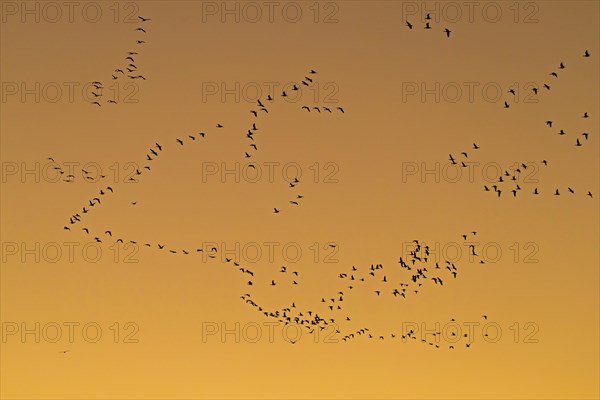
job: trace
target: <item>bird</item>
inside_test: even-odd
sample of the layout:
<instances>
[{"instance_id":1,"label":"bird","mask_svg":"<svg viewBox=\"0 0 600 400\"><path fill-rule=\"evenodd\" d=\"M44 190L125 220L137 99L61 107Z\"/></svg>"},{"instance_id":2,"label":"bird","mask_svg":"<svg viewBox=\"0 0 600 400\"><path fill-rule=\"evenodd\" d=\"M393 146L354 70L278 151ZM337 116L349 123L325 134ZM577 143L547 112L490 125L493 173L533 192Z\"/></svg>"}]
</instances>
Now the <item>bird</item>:
<instances>
[{"instance_id":1,"label":"bird","mask_svg":"<svg viewBox=\"0 0 600 400\"><path fill-rule=\"evenodd\" d=\"M276 208L274 208L274 213L278 213L281 211Z\"/></svg>"},{"instance_id":2,"label":"bird","mask_svg":"<svg viewBox=\"0 0 600 400\"><path fill-rule=\"evenodd\" d=\"M138 17L141 21L142 22L150 21L151 20L150 18L146 18L139 16Z\"/></svg>"},{"instance_id":3,"label":"bird","mask_svg":"<svg viewBox=\"0 0 600 400\"><path fill-rule=\"evenodd\" d=\"M449 39L450 35L451 32L447 27L444 31Z\"/></svg>"},{"instance_id":4,"label":"bird","mask_svg":"<svg viewBox=\"0 0 600 400\"><path fill-rule=\"evenodd\" d=\"M505 101L504 104L504 108L509 108L510 107L508 103Z\"/></svg>"},{"instance_id":5,"label":"bird","mask_svg":"<svg viewBox=\"0 0 600 400\"><path fill-rule=\"evenodd\" d=\"M585 111L582 117L583 118L589 118L587 111L586 113Z\"/></svg>"},{"instance_id":6,"label":"bird","mask_svg":"<svg viewBox=\"0 0 600 400\"><path fill-rule=\"evenodd\" d=\"M337 109L343 113L345 113L344 109L341 107L337 107Z\"/></svg>"},{"instance_id":7,"label":"bird","mask_svg":"<svg viewBox=\"0 0 600 400\"><path fill-rule=\"evenodd\" d=\"M410 29L414 28L413 27L413 25L408 21L406 21L406 26Z\"/></svg>"},{"instance_id":8,"label":"bird","mask_svg":"<svg viewBox=\"0 0 600 400\"><path fill-rule=\"evenodd\" d=\"M585 50L583 57L590 57L590 52L589 54L588 50Z\"/></svg>"},{"instance_id":9,"label":"bird","mask_svg":"<svg viewBox=\"0 0 600 400\"><path fill-rule=\"evenodd\" d=\"M429 22L427 22L424 28L425 29L431 29L430 24L429 26Z\"/></svg>"}]
</instances>

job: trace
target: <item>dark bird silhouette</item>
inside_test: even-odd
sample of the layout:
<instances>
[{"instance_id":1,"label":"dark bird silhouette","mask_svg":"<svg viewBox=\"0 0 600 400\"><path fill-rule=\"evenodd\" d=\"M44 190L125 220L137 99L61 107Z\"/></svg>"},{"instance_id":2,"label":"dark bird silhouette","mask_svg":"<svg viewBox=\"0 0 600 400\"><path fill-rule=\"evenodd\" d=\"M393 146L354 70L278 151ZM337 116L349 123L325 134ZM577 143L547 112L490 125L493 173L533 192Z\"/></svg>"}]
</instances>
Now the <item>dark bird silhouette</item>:
<instances>
[{"instance_id":1,"label":"dark bird silhouette","mask_svg":"<svg viewBox=\"0 0 600 400\"><path fill-rule=\"evenodd\" d=\"M413 27L413 25L408 21L406 21L406 26L410 29L414 28Z\"/></svg>"},{"instance_id":2,"label":"dark bird silhouette","mask_svg":"<svg viewBox=\"0 0 600 400\"><path fill-rule=\"evenodd\" d=\"M444 31L449 39L450 35L451 32L447 27Z\"/></svg>"}]
</instances>

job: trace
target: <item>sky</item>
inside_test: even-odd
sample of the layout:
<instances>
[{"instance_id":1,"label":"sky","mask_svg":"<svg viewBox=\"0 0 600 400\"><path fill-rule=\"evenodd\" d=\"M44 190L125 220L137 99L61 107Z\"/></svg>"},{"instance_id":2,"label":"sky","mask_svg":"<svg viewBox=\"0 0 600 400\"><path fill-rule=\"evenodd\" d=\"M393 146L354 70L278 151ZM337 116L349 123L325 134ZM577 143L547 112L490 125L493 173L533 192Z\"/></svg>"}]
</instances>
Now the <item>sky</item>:
<instances>
[{"instance_id":1,"label":"sky","mask_svg":"<svg viewBox=\"0 0 600 400\"><path fill-rule=\"evenodd\" d=\"M42 2L0 1L0 156L1 160L0 397L8 399L367 399L596 399L599 392L599 113L600 4L594 1L470 2L423 1L222 1Z\"/></svg>"}]
</instances>

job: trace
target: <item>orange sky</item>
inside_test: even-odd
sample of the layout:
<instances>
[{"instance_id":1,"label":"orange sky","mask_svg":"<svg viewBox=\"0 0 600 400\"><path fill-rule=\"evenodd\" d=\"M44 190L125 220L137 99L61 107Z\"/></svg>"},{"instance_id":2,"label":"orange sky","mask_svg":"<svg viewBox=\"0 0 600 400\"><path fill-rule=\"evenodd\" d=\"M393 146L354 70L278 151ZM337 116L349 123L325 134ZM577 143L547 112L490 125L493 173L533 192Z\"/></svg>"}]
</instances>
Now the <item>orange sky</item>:
<instances>
[{"instance_id":1,"label":"orange sky","mask_svg":"<svg viewBox=\"0 0 600 400\"><path fill-rule=\"evenodd\" d=\"M452 2L351 1L241 2L160 1L51 3L0 1L1 238L0 305L2 327L0 397L8 399L391 398L599 398L599 163L599 4L593 1L477 2L472 8ZM335 320L321 328L287 327L258 309ZM400 267L399 256L410 264L415 239L421 244L413 270ZM427 268L421 287L410 279L417 269ZM417 338L401 339L412 328ZM405 288L406 298L391 293Z\"/></svg>"}]
</instances>

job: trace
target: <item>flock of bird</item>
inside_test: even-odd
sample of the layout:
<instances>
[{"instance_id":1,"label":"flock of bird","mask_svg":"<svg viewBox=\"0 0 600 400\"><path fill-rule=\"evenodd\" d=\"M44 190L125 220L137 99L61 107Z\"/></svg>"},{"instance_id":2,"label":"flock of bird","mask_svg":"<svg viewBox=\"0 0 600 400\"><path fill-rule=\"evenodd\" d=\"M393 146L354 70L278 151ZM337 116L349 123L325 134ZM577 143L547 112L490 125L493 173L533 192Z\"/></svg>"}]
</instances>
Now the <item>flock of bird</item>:
<instances>
[{"instance_id":1,"label":"flock of bird","mask_svg":"<svg viewBox=\"0 0 600 400\"><path fill-rule=\"evenodd\" d=\"M429 345L439 349L440 347L439 343L443 338L452 343L448 345L448 349L453 350L460 340L465 339L465 348L470 348L475 339L474 337L470 337L469 333L460 334L460 327L455 330L446 329L450 332L439 331L420 333L420 343ZM373 335L368 328L362 328L353 333L345 335L341 340L346 341L359 338L362 335L370 339L374 339L385 340L386 338L389 340L397 339L403 342L409 342L409 339L416 340L418 339L418 333L413 329L409 329L396 333L388 333L388 335ZM452 318L447 322L450 324L458 324L457 320ZM486 314L481 317L485 321L489 318ZM452 339L444 338L445 334L449 334ZM429 335L433 336L433 340L427 337ZM483 336L488 337L488 333L484 333Z\"/></svg>"},{"instance_id":2,"label":"flock of bird","mask_svg":"<svg viewBox=\"0 0 600 400\"><path fill-rule=\"evenodd\" d=\"M545 194L549 194L555 196L560 196L562 192L571 195L575 195L576 191L571 186L567 186L561 189L556 187L552 190L548 191L543 191L537 187L525 192L521 186L525 186L525 180L521 182L520 177L528 167L527 163L519 163L521 165L511 170L504 170L493 185L483 185L484 192L489 192L500 198L503 193L511 193L514 199L521 193L527 193L537 196ZM469 167L465 163L468 158L468 153L465 150L456 157L449 153L449 160L451 164L458 165L463 168ZM579 135L584 139L576 138L574 145L576 147L582 147L584 142L588 141L589 136L589 132L584 132ZM593 198L591 191L579 191L578 189L577 193L581 193L588 197ZM549 128L553 128L554 120L548 120L544 122ZM588 112L583 112L580 117L586 120L590 118ZM557 70L562 70L566 69L564 62L560 62ZM557 135L563 136L568 134L561 128ZM471 150L478 150L480 147L474 142ZM590 54L586 49L582 57L589 58ZM515 89L511 89L507 92L516 97ZM554 71L548 75L558 78L558 73ZM546 90L550 90L550 85L544 82L543 86ZM510 104L505 100L503 108L510 108ZM533 94L538 94L539 88L533 88ZM542 160L543 166L548 166L548 160Z\"/></svg>"},{"instance_id":3,"label":"flock of bird","mask_svg":"<svg viewBox=\"0 0 600 400\"><path fill-rule=\"evenodd\" d=\"M316 329L323 330L329 327L335 328L335 333L340 333L340 323L351 323L352 319L343 306L345 298L355 291L368 286L372 295L382 298L388 296L398 299L405 299L409 296L415 296L427 286L437 286L442 287L458 277L460 269L454 262L446 261L442 264L430 259L429 247L418 240L414 240L414 245L406 260L400 255L397 267L385 268L383 264L373 264L369 267L360 267L353 266L348 270L338 274L342 286L333 296L321 297L320 305L309 309L300 310L295 301L286 307L275 309L269 309L255 300L249 292L239 297L245 302L266 317L274 319L283 324L295 324L305 327L309 334L313 334ZM301 271L290 269L283 264L274 275L262 276L266 271L260 271L241 264L238 260L220 255L218 247L214 246L191 249L183 249L170 246L165 242L148 242L119 238L110 230L106 230L100 235L87 226L83 226L79 230L92 237L96 243L127 243L169 253L190 256L204 252L209 258L235 269L244 277L243 282L249 289L255 287L258 281L262 288L277 287L286 289L302 284ZM63 228L72 232L71 228L83 223L84 216L94 207L101 205L103 197L114 194L114 189L109 186L99 191L79 212L69 216L69 224ZM358 330L356 336L352 333L341 337L344 342L348 341L365 333L365 337L374 338L367 327ZM149 149L156 159L163 147L156 142L156 148ZM478 257L475 245L470 245L470 256ZM410 332L398 337L415 339ZM400 279L402 274L408 275L404 280ZM181 145L182 139L175 139ZM473 231L469 234L474 236L477 232ZM462 238L467 241L467 233ZM484 264L483 260L479 258L479 263ZM206 136L198 134L201 139Z\"/></svg>"},{"instance_id":4,"label":"flock of bird","mask_svg":"<svg viewBox=\"0 0 600 400\"><path fill-rule=\"evenodd\" d=\"M432 21L431 14L427 13L425 18L425 22L424 29L427 30L431 30L432 28L430 24L431 19ZM407 21L405 21L406 26L411 30L412 30L414 26L411 22ZM449 38L452 31L451 31L447 28L445 28L443 32L446 34L447 38Z\"/></svg>"},{"instance_id":5,"label":"flock of bird","mask_svg":"<svg viewBox=\"0 0 600 400\"><path fill-rule=\"evenodd\" d=\"M410 279L392 285L394 270L382 276L383 264L373 265L369 268L359 269L353 266L351 271L340 273L339 277L347 287L338 291L327 300L323 296L317 309L300 310L294 302L285 308L268 309L248 293L241 296L242 300L266 317L273 318L284 324L297 324L305 327L309 333L330 327L334 327L336 333L341 333L338 323L353 321L349 314L344 312L343 303L345 297L355 288L380 279L381 288L372 292L378 296L387 294L400 298L419 293L422 286L429 284L442 287L450 279L456 279L458 272L457 266L447 261L443 268L438 265L428 266L429 247L415 240L415 247L407 261L400 257L399 266L396 272L401 270L412 271ZM286 288L302 285L301 271L288 269L285 265L281 266L276 275L263 276L264 272L249 267L232 258L220 257L219 249L213 245L208 248L180 248L170 245L164 241L133 240L121 237L111 230L96 232L84 223L85 215L103 204L105 197L114 195L116 189L111 186L106 186L93 195L81 209L70 216L63 230L72 231L79 226L78 230L90 236L96 243L127 243L159 251L186 256L203 253L210 258L236 269L244 278L244 285L250 289L256 286ZM145 155L145 164L141 170L137 169L129 180L138 182L142 175L152 170L151 165L169 147L156 142ZM244 152L244 158L252 158L257 156L258 147L255 138L258 129L257 120L251 122L251 126L244 134L252 150ZM172 148L182 148L205 139L208 134L206 130L197 133L176 137ZM265 100L257 99L257 108L250 111L256 120L269 114L268 104L274 100L268 95ZM290 188L295 188L300 182L295 178L288 183ZM305 77L304 84L312 84L312 79ZM219 130L225 127L219 122L214 129ZM342 338L347 341L353 338L353 333ZM294 199L289 202L295 205L300 204ZM302 199L303 195L297 194L295 199ZM363 328L358 332L368 332L368 328ZM339 112L344 114L344 108L338 107ZM317 71L311 70L308 75L314 75ZM274 213L279 213L280 209L274 207ZM73 177L69 176L66 181L72 182ZM286 97L285 90L280 96ZM89 172L82 170L86 177ZM54 163L54 158L48 157Z\"/></svg>"},{"instance_id":6,"label":"flock of bird","mask_svg":"<svg viewBox=\"0 0 600 400\"><path fill-rule=\"evenodd\" d=\"M589 137L589 133L588 132L584 132L579 135L583 137L580 141L580 137L576 137L576 142L575 140L574 146L579 147L583 146L583 143L587 142ZM546 125L551 129L554 122L554 121L550 120L546 120ZM567 135L567 131L566 133L563 128L559 130L558 135L562 136ZM581 118L588 119L589 117L588 112L584 112Z\"/></svg>"},{"instance_id":7,"label":"flock of bird","mask_svg":"<svg viewBox=\"0 0 600 400\"><path fill-rule=\"evenodd\" d=\"M294 301L284 307L270 308L251 293L256 287L263 290L270 288L289 289L303 284L301 271L282 265L275 272L261 271L221 254L218 247L181 248L160 240L133 240L121 237L111 230L95 231L85 223L85 217L91 210L100 207L106 198L115 194L115 188L107 186L99 190L76 212L70 215L63 230L70 231L77 230L91 236L96 243L129 243L145 247L150 250L185 256L207 254L209 258L235 269L242 278L242 283L248 290L239 298L260 314L284 324L296 324L303 327L310 333L332 327L337 334L341 334L341 324L352 325L351 311L346 306L348 297L361 290L381 301L388 299L403 301L432 287L439 288L449 285L462 274L462 268L450 261L437 261L430 256L429 246L419 240L415 240L407 258L399 256L398 262L391 266L377 263L366 266L352 266L337 275L339 287L331 290L330 295L322 296L311 308L303 308ZM254 118L243 133L247 146L243 152L243 159L251 159L250 168L256 168L254 161L259 155L260 120L271 115L270 106L275 99L269 95L263 99L257 99L257 104L249 111ZM399 338L404 342L419 339L413 330L399 333L375 334L370 328L362 326L358 329L350 327L342 338L345 343L361 337L383 340ZM528 167L526 163L512 171L506 171L491 188L499 198L503 192L511 192L515 198L522 189L517 182L521 173ZM156 142L145 155L145 165L128 180L137 182L144 174L151 172L153 163L167 149L172 149L169 145L164 146ZM139 52L128 52L125 69L117 68L112 76L113 80L124 78L145 80L144 76L140 74L134 58ZM174 138L172 148L183 148L206 139L208 130ZM303 105L300 110L319 113L345 113L344 107L338 107L333 110L329 107ZM293 85L291 90L298 91L300 87L313 85L315 70L310 70L299 83ZM466 150L457 156L449 155L450 163L466 168L469 154ZM67 174L53 158L49 157L49 161L57 165L53 168L62 175L65 182L73 183L75 175ZM420 342L436 348L440 348L438 337L442 332L434 332L434 340L429 340L422 336ZM304 196L296 191L288 203L298 207ZM480 265L486 263L478 256L476 245L469 245L470 256L475 258ZM294 190L301 182L297 177L286 183ZM582 133L584 139L576 138L575 146L582 146L582 141L588 141L588 133ZM431 16L426 14L424 29L431 30ZM85 180L94 180L89 171L82 170ZM92 92L98 100L91 103L100 106L101 93ZM476 235L476 230L462 236L463 240ZM99 82L94 82L94 88L101 92L103 85ZM464 337L469 339L464 347L470 348L472 341L465 333ZM283 208L275 206L272 213L279 214ZM481 148L474 142L470 150L476 151ZM147 31L140 27L135 30L145 35ZM214 128L220 130L225 127L219 122ZM138 17L141 23L148 22L148 18ZM451 31L447 27L444 31L449 39ZM413 30L413 24L406 20L407 27ZM561 71L566 68L562 61L558 67ZM542 88L550 91L550 85L545 83ZM573 188L567 187L568 193L575 194ZM144 44L145 40L135 40L138 45ZM540 191L536 187L532 194L539 195ZM558 78L558 72L552 72L551 76ZM553 121L546 121L547 126L552 127ZM483 190L493 192L486 184ZM590 57L587 49L582 57ZM533 91L536 95L540 89L534 87ZM283 91L280 96L287 97L287 92ZM586 111L582 118L590 118ZM561 195L558 188L553 195ZM447 347L454 350L454 342ZM505 100L505 109L511 105ZM138 201L132 201L131 205L136 206ZM567 135L561 128L560 135ZM117 104L113 99L106 102Z\"/></svg>"},{"instance_id":8,"label":"flock of bird","mask_svg":"<svg viewBox=\"0 0 600 400\"><path fill-rule=\"evenodd\" d=\"M253 120L247 130L242 134L247 141L248 147L245 148L243 157L246 161L250 159L255 160L257 156L259 148L259 144L255 137L259 129L256 122ZM256 106L249 111L253 116L256 121L270 116L269 110L268 106L275 101L275 98L269 94L263 99L258 98ZM318 73L312 68L303 79L298 83L293 83L290 90L295 92L301 90L301 86L311 87L315 84L313 76ZM292 206L299 206L304 196L296 190L291 199L288 200L288 204ZM296 177L287 182L289 189L295 189L302 182ZM280 206L274 206L273 213L278 214L284 209ZM255 162L250 162L247 167L256 169ZM288 97L286 90L283 90L280 96L283 98ZM336 109L344 114L344 110L341 106ZM320 113L321 111L319 107L312 107ZM331 109L324 107L324 110L332 113ZM309 106L305 106L306 109L310 112Z\"/></svg>"},{"instance_id":9,"label":"flock of bird","mask_svg":"<svg viewBox=\"0 0 600 400\"><path fill-rule=\"evenodd\" d=\"M543 83L541 88L539 87L533 87L531 91L535 97L540 93L542 87L546 91L550 91L551 85L547 82ZM562 70L566 69L564 62L560 62L557 68L558 71L562 71ZM512 95L514 99L518 95L514 89L510 89L507 93ZM548 75L558 79L559 76L557 71L552 71ZM582 56L584 59L590 57L590 54L588 50L585 50ZM506 109L510 108L509 100L504 100L504 108Z\"/></svg>"},{"instance_id":10,"label":"flock of bird","mask_svg":"<svg viewBox=\"0 0 600 400\"><path fill-rule=\"evenodd\" d=\"M312 110L318 111L316 112L321 113L321 107L325 113L326 112L333 113L333 112L330 108L323 106L320 107L316 106L312 108ZM305 105L300 108L309 112L311 112L311 109L309 106ZM341 107L337 107L337 111L344 113L344 109Z\"/></svg>"},{"instance_id":11,"label":"flock of bird","mask_svg":"<svg viewBox=\"0 0 600 400\"><path fill-rule=\"evenodd\" d=\"M139 51L127 51L127 55L124 59L124 65L114 70L111 76L111 80L114 81L120 79L129 78L129 80L146 80L145 76L140 74L139 68L136 64L135 58L139 55ZM102 83L98 81L93 81L92 85L94 88L91 93L94 97L95 101L92 101L91 104L101 107L102 94L102 90L104 87ZM134 31L144 35L141 39L145 39L147 32L146 28L142 27L137 27ZM144 23L152 19L138 16L139 23ZM137 46L145 44L145 40L136 39L136 44ZM113 99L109 99L105 103L117 104L117 100Z\"/></svg>"}]
</instances>

